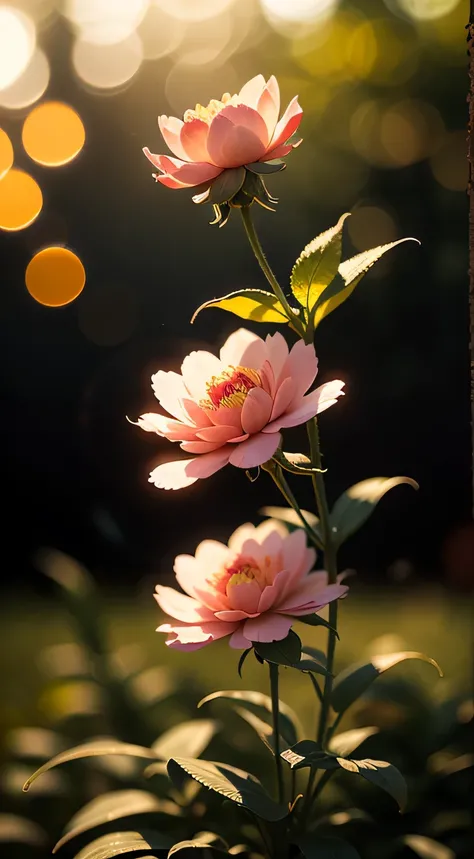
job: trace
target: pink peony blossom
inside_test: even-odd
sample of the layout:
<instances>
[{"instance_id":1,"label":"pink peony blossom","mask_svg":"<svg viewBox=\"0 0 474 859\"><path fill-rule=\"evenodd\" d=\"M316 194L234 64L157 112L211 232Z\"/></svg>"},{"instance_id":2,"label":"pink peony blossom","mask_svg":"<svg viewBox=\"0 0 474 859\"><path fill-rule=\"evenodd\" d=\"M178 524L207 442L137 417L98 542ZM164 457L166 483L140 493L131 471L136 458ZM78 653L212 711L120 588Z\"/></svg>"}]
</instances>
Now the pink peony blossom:
<instances>
[{"instance_id":1,"label":"pink peony blossom","mask_svg":"<svg viewBox=\"0 0 474 859\"><path fill-rule=\"evenodd\" d=\"M159 371L152 377L153 390L161 405L172 417L151 413L143 414L136 423L144 430L155 433L179 444L185 452L199 455L193 458L164 463L151 472L149 480L159 488L178 489L193 484L197 479L209 477L229 463L239 468L248 469L261 465L272 458L281 442L281 429L302 424L334 404L342 393L343 382L338 380L326 383L310 393L306 393L317 375L318 364L313 344L305 345L301 339L289 350L281 333L269 334L265 340L245 329L239 329L229 337L220 351L219 358L206 351L194 351L185 358L180 373Z\"/></svg>"},{"instance_id":2,"label":"pink peony blossom","mask_svg":"<svg viewBox=\"0 0 474 859\"><path fill-rule=\"evenodd\" d=\"M158 122L163 137L175 157L151 153L147 147L143 149L145 155L161 172L154 175L157 181L170 188L179 189L196 186L213 180L226 169L239 167L250 163L280 158L288 154L295 145L287 142L299 126L302 116L302 110L295 96L290 103L279 122L280 96L278 84L274 76L270 77L267 83L260 73L243 86L238 95L224 94L221 100L212 99L206 108L197 103L195 110L187 110L184 115L184 122L176 117L160 116Z\"/></svg>"},{"instance_id":3,"label":"pink peony blossom","mask_svg":"<svg viewBox=\"0 0 474 859\"><path fill-rule=\"evenodd\" d=\"M329 585L326 571L311 572L316 556L314 549L307 548L305 534L300 528L291 534L281 522L269 520L256 527L248 523L238 528L230 538L228 546L213 540L204 540L197 548L195 555L178 555L174 567L178 583L187 595L168 587L157 585L155 597L160 607L172 619L158 627L157 631L168 634L167 645L178 650L196 650L220 638L230 635L230 647L249 648L252 642L268 642L285 638L296 617L316 613L330 602L343 596L349 588L339 583Z\"/></svg>"}]
</instances>

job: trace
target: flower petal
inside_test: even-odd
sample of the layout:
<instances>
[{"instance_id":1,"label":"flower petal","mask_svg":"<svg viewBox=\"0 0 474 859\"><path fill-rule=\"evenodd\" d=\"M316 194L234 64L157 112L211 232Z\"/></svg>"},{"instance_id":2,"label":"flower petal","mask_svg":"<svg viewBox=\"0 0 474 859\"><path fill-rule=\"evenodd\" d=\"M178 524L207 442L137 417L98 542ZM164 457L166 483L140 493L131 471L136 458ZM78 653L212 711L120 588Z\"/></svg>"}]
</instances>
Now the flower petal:
<instances>
[{"instance_id":1,"label":"flower petal","mask_svg":"<svg viewBox=\"0 0 474 859\"><path fill-rule=\"evenodd\" d=\"M179 624L162 624L156 631L168 633L169 637L166 642L169 647L174 649L187 651L196 650L214 641L231 634L237 629L238 623L228 623L217 621L210 621L197 625Z\"/></svg>"},{"instance_id":2,"label":"flower petal","mask_svg":"<svg viewBox=\"0 0 474 859\"><path fill-rule=\"evenodd\" d=\"M291 617L280 615L273 612L267 612L258 617L247 620L243 626L243 633L246 638L253 642L268 642L282 639L286 637L292 625L293 621Z\"/></svg>"},{"instance_id":3,"label":"flower petal","mask_svg":"<svg viewBox=\"0 0 474 859\"><path fill-rule=\"evenodd\" d=\"M329 603L343 596L348 590L347 586L336 584L329 585L321 588L321 584L323 580L319 573L315 573L309 575L299 586L292 591L278 608L277 611L295 616L308 614L319 610Z\"/></svg>"},{"instance_id":4,"label":"flower petal","mask_svg":"<svg viewBox=\"0 0 474 859\"><path fill-rule=\"evenodd\" d=\"M165 410L178 419L187 423L187 416L183 408L181 400L188 395L182 376L172 371L164 371L160 370L151 377L153 391L160 404Z\"/></svg>"},{"instance_id":5,"label":"flower petal","mask_svg":"<svg viewBox=\"0 0 474 859\"><path fill-rule=\"evenodd\" d=\"M166 586L157 585L154 596L158 604L164 613L172 617L186 623L194 623L214 619L214 613L195 599L180 593L174 589Z\"/></svg>"},{"instance_id":6,"label":"flower petal","mask_svg":"<svg viewBox=\"0 0 474 859\"><path fill-rule=\"evenodd\" d=\"M237 106L229 105L219 112L212 121L210 126L207 143L210 159L221 168L232 168L256 161L265 153L269 137L265 121L256 111L242 104Z\"/></svg>"},{"instance_id":7,"label":"flower petal","mask_svg":"<svg viewBox=\"0 0 474 859\"><path fill-rule=\"evenodd\" d=\"M165 141L170 149L179 159L188 160L188 156L181 142L180 137L181 131L184 125L183 121L175 117L170 117L163 115L158 117L158 125L161 133Z\"/></svg>"},{"instance_id":8,"label":"flower petal","mask_svg":"<svg viewBox=\"0 0 474 859\"><path fill-rule=\"evenodd\" d=\"M167 438L170 441L182 441L186 440L191 441L196 439L196 429L188 426L181 422L156 413L147 413L139 417L137 423L144 431L157 433L159 436Z\"/></svg>"},{"instance_id":9,"label":"flower petal","mask_svg":"<svg viewBox=\"0 0 474 859\"><path fill-rule=\"evenodd\" d=\"M256 613L258 610L258 606L261 594L261 589L256 580L245 582L240 584L228 585L227 590L227 594L229 602L229 608L242 611L249 615Z\"/></svg>"},{"instance_id":10,"label":"flower petal","mask_svg":"<svg viewBox=\"0 0 474 859\"><path fill-rule=\"evenodd\" d=\"M280 429L300 425L331 406L337 402L337 398L343 394L342 388L345 383L339 380L334 381L323 385L300 400L300 404L294 409L290 410L285 414L273 421L264 428L261 432L268 433L272 433Z\"/></svg>"},{"instance_id":11,"label":"flower petal","mask_svg":"<svg viewBox=\"0 0 474 859\"><path fill-rule=\"evenodd\" d=\"M281 375L286 375L292 378L295 383L295 392L294 399L300 401L301 398L312 385L316 377L318 370L318 362L313 344L306 344L300 339L293 347L290 352Z\"/></svg>"},{"instance_id":12,"label":"flower petal","mask_svg":"<svg viewBox=\"0 0 474 859\"><path fill-rule=\"evenodd\" d=\"M286 412L294 398L295 392L295 380L291 377L287 377L277 389L274 399L271 415L271 421L274 421L278 417Z\"/></svg>"},{"instance_id":13,"label":"flower petal","mask_svg":"<svg viewBox=\"0 0 474 859\"><path fill-rule=\"evenodd\" d=\"M148 147L144 147L142 151L151 163L164 173L172 177L179 168L186 165L188 162L166 155L152 153Z\"/></svg>"},{"instance_id":14,"label":"flower petal","mask_svg":"<svg viewBox=\"0 0 474 859\"><path fill-rule=\"evenodd\" d=\"M185 163L173 172L172 177L186 185L192 187L211 180L217 177L222 172L222 168L206 162L199 162Z\"/></svg>"},{"instance_id":15,"label":"flower petal","mask_svg":"<svg viewBox=\"0 0 474 859\"><path fill-rule=\"evenodd\" d=\"M288 358L289 352L287 342L279 331L272 335L267 335L265 342L267 355L269 361L272 366L276 387L283 381L282 371Z\"/></svg>"},{"instance_id":16,"label":"flower petal","mask_svg":"<svg viewBox=\"0 0 474 859\"><path fill-rule=\"evenodd\" d=\"M256 106L266 84L264 76L262 74L258 74L244 85L239 92L239 99L242 103L251 107L256 107Z\"/></svg>"},{"instance_id":17,"label":"flower petal","mask_svg":"<svg viewBox=\"0 0 474 859\"><path fill-rule=\"evenodd\" d=\"M239 626L237 630L233 634L230 639L229 642L230 647L237 649L247 649L251 647L251 641L244 636L243 631L243 627Z\"/></svg>"},{"instance_id":18,"label":"flower petal","mask_svg":"<svg viewBox=\"0 0 474 859\"><path fill-rule=\"evenodd\" d=\"M198 401L206 396L207 390L207 383L211 380L213 376L217 376L222 372L223 368L220 360L210 352L202 350L192 352L186 356L181 366L181 372L185 385L193 399Z\"/></svg>"},{"instance_id":19,"label":"flower petal","mask_svg":"<svg viewBox=\"0 0 474 859\"><path fill-rule=\"evenodd\" d=\"M272 457L279 445L281 440L280 433L267 434L261 433L257 433L246 441L233 448L228 461L233 465L237 467L246 469L253 468L266 462Z\"/></svg>"},{"instance_id":20,"label":"flower petal","mask_svg":"<svg viewBox=\"0 0 474 859\"><path fill-rule=\"evenodd\" d=\"M271 140L277 123L280 106L280 96L278 84L275 77L271 76L265 86L259 98L256 106L258 112L264 119L267 126L269 136L269 140Z\"/></svg>"},{"instance_id":21,"label":"flower petal","mask_svg":"<svg viewBox=\"0 0 474 859\"><path fill-rule=\"evenodd\" d=\"M303 111L298 102L298 98L296 95L289 104L284 114L277 124L272 138L267 148L266 156L275 150L277 146L285 143L297 129L302 119Z\"/></svg>"},{"instance_id":22,"label":"flower petal","mask_svg":"<svg viewBox=\"0 0 474 859\"><path fill-rule=\"evenodd\" d=\"M149 481L159 488L168 489L179 489L192 485L197 479L209 477L228 463L230 453L233 449L229 445L196 458L165 463L154 469L150 474Z\"/></svg>"},{"instance_id":23,"label":"flower petal","mask_svg":"<svg viewBox=\"0 0 474 859\"><path fill-rule=\"evenodd\" d=\"M225 366L236 366L240 365L252 369L259 369L262 365L266 357L266 349L264 341L257 335L243 328L240 328L231 334L227 339L220 351L220 359Z\"/></svg>"},{"instance_id":24,"label":"flower petal","mask_svg":"<svg viewBox=\"0 0 474 859\"><path fill-rule=\"evenodd\" d=\"M184 122L180 132L180 140L183 150L191 161L200 162L206 162L210 160L207 148L207 139L209 131L209 125L204 121L197 118Z\"/></svg>"},{"instance_id":25,"label":"flower petal","mask_svg":"<svg viewBox=\"0 0 474 859\"><path fill-rule=\"evenodd\" d=\"M235 437L236 430L235 426L227 426L223 425L219 426L214 425L212 426L206 427L196 432L197 438L201 439L206 442L219 443L223 444Z\"/></svg>"},{"instance_id":26,"label":"flower petal","mask_svg":"<svg viewBox=\"0 0 474 859\"><path fill-rule=\"evenodd\" d=\"M241 551L242 547L246 540L254 537L255 531L255 526L250 523L245 523L236 529L231 536L228 542L229 549L233 552L237 553Z\"/></svg>"},{"instance_id":27,"label":"flower petal","mask_svg":"<svg viewBox=\"0 0 474 859\"><path fill-rule=\"evenodd\" d=\"M272 397L261 388L257 387L249 391L242 407L241 417L242 427L245 433L253 434L259 432L269 421L272 410Z\"/></svg>"},{"instance_id":28,"label":"flower petal","mask_svg":"<svg viewBox=\"0 0 474 859\"><path fill-rule=\"evenodd\" d=\"M268 611L272 607L276 606L283 594L286 587L288 576L288 570L281 570L277 574L272 584L265 587L262 592L258 606L258 611L261 613Z\"/></svg>"}]
</instances>

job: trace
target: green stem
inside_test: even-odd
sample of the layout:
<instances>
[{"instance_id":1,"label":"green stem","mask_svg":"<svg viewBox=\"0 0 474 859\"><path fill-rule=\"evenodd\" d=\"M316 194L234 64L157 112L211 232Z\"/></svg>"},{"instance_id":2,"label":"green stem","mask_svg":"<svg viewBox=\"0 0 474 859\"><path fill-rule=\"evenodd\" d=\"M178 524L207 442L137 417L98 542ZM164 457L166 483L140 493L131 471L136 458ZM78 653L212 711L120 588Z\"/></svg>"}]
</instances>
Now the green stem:
<instances>
[{"instance_id":1,"label":"green stem","mask_svg":"<svg viewBox=\"0 0 474 859\"><path fill-rule=\"evenodd\" d=\"M273 663L268 663L269 666L271 693L273 724L273 746L275 754L275 759L278 789L278 801L282 804L284 797L284 788L283 779L282 760L280 756L280 747L279 738L280 734L279 727L279 672L278 665Z\"/></svg>"},{"instance_id":2,"label":"green stem","mask_svg":"<svg viewBox=\"0 0 474 859\"><path fill-rule=\"evenodd\" d=\"M257 260L275 295L283 307L289 319L297 332L303 337L304 331L302 323L289 304L278 281L267 260L255 229L250 210L250 206L244 206L240 209L242 217L244 228L250 244Z\"/></svg>"},{"instance_id":3,"label":"green stem","mask_svg":"<svg viewBox=\"0 0 474 859\"><path fill-rule=\"evenodd\" d=\"M322 549L323 546L317 535L306 520L284 476L281 467L276 463L272 461L261 466L269 473L283 496L289 505L295 511L303 526L309 539L317 548Z\"/></svg>"}]
</instances>

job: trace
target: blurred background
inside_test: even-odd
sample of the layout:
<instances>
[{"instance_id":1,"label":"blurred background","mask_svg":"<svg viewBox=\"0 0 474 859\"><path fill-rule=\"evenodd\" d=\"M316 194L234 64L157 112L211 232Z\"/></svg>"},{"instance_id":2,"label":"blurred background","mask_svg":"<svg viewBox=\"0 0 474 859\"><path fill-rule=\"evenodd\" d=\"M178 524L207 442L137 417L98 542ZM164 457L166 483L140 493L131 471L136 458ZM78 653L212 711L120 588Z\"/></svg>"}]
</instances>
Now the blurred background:
<instances>
[{"instance_id":1,"label":"blurred background","mask_svg":"<svg viewBox=\"0 0 474 859\"><path fill-rule=\"evenodd\" d=\"M206 300L242 287L265 286L235 213L222 231L208 225L212 209L193 205L187 192L176 193L155 184L141 147L166 152L157 124L158 114L181 116L186 108L235 92L254 74L277 75L284 105L298 92L303 109L302 146L288 157L287 171L269 178L269 190L281 199L276 213L256 211L257 226L270 260L283 285L302 246L350 210L343 256L408 235L422 241L397 247L368 274L347 303L323 322L316 335L321 381L344 378L347 396L319 422L331 502L349 485L370 476L407 474L419 481L420 491L399 487L383 500L367 526L342 549L341 566L355 569L353 605L344 604L348 633L343 658L362 653L373 635L405 634L411 649L428 646L450 674L449 688L469 684L468 593L474 584L474 534L472 526L467 282L466 45L467 5L460 0L68 0L13 0L0 4L0 216L3 437L2 642L6 728L46 720L51 700L37 697L51 665L36 654L74 636L50 579L44 577L36 553L46 545L74 557L90 570L104 596L115 643L144 639L150 664L169 658L153 630L157 619L151 595L155 582L171 580L174 554L191 551L204 536L225 540L243 520L259 521L260 506L280 501L265 475L251 485L244 473L230 468L179 493L158 491L146 481L151 467L175 456L176 449L126 422L155 408L149 377L160 368L178 370L183 356L194 348L216 349L239 322L228 314L210 310L189 325L194 309ZM310 485L301 479L296 487L304 507L312 507ZM302 450L303 433L288 433L287 449ZM75 708L88 708L78 692ZM205 659L198 663L211 684Z\"/></svg>"}]
</instances>

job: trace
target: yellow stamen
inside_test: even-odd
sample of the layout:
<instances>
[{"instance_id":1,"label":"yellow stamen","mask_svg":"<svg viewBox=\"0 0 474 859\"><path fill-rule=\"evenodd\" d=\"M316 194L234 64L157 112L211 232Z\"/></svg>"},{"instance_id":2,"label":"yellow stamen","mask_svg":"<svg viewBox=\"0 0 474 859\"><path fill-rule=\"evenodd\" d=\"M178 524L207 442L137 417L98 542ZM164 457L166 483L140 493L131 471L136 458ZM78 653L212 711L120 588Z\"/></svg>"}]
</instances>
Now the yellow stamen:
<instances>
[{"instance_id":1,"label":"yellow stamen","mask_svg":"<svg viewBox=\"0 0 474 859\"><path fill-rule=\"evenodd\" d=\"M223 95L221 100L211 99L207 107L200 104L196 104L195 109L187 109L184 114L184 122L189 122L198 119L209 124L216 115L225 107L231 105L237 106L240 102L238 97L236 94L232 95L226 91Z\"/></svg>"},{"instance_id":2,"label":"yellow stamen","mask_svg":"<svg viewBox=\"0 0 474 859\"><path fill-rule=\"evenodd\" d=\"M206 387L208 396L200 401L200 407L209 410L216 410L222 407L226 408L241 407L251 389L257 387L261 387L261 378L258 372L254 369L241 366L229 366L218 376L214 376L207 382Z\"/></svg>"}]
</instances>

